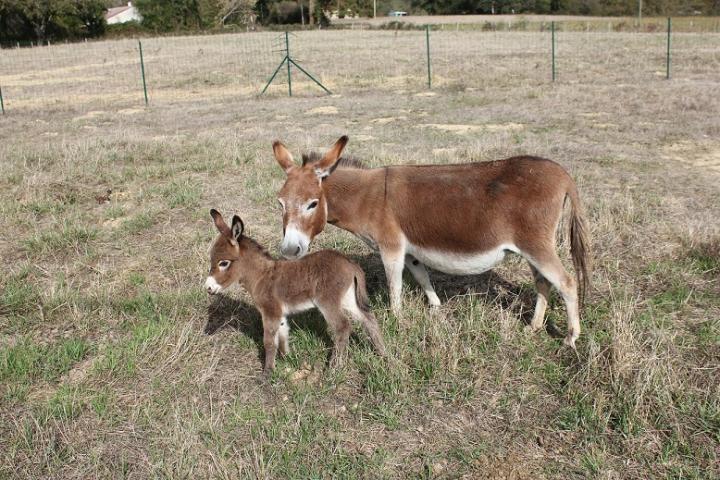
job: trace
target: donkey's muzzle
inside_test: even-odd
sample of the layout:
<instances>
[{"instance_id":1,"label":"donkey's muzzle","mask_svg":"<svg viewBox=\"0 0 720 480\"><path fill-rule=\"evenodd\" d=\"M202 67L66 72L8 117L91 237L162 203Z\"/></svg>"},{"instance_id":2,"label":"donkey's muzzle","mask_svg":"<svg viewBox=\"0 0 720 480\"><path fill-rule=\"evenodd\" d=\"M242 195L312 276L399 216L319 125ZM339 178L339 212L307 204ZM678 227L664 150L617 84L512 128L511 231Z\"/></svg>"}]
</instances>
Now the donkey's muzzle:
<instances>
[{"instance_id":1,"label":"donkey's muzzle","mask_svg":"<svg viewBox=\"0 0 720 480\"><path fill-rule=\"evenodd\" d=\"M297 259L303 257L308 251L310 240L306 234L294 228L291 227L286 229L284 237L280 247L280 251L283 257L287 259Z\"/></svg>"}]
</instances>

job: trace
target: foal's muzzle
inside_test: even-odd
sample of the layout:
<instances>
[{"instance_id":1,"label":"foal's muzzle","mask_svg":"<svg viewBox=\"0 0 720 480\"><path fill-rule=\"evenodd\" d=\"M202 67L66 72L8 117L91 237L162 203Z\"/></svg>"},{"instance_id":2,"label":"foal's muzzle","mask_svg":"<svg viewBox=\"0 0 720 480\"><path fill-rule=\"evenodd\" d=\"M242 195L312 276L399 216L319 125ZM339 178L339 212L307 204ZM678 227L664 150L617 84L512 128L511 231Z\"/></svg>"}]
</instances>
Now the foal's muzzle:
<instances>
[{"instance_id":1,"label":"foal's muzzle","mask_svg":"<svg viewBox=\"0 0 720 480\"><path fill-rule=\"evenodd\" d=\"M213 295L218 293L222 290L222 286L219 284L217 282L212 276L208 276L204 285L205 289L206 290L208 294Z\"/></svg>"}]
</instances>

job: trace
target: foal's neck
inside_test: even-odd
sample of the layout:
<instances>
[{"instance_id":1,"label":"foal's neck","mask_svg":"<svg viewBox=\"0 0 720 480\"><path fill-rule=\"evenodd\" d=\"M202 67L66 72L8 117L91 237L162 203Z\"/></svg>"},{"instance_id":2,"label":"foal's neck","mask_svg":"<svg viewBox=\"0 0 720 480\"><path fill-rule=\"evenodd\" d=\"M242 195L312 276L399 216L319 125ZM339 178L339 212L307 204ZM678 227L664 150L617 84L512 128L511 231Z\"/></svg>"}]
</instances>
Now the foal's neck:
<instances>
[{"instance_id":1,"label":"foal's neck","mask_svg":"<svg viewBox=\"0 0 720 480\"><path fill-rule=\"evenodd\" d=\"M252 295L258 283L268 276L273 269L277 261L273 259L261 245L251 238L243 237L240 242L240 246L241 250L240 259L242 263L242 268L238 282Z\"/></svg>"}]
</instances>

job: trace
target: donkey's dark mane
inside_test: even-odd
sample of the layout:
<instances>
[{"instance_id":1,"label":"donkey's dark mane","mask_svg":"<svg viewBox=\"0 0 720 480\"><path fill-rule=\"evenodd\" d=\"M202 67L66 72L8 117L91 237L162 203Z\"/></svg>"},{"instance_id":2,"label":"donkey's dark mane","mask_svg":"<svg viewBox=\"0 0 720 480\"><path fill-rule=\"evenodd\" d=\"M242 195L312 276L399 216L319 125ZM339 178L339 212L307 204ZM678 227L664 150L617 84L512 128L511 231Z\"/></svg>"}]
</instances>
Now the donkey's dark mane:
<instances>
[{"instance_id":1,"label":"donkey's dark mane","mask_svg":"<svg viewBox=\"0 0 720 480\"><path fill-rule=\"evenodd\" d=\"M348 156L350 157L343 156L339 160L335 167L336 168L349 168L366 169L368 168L363 161L355 157ZM312 163L318 161L323 157L319 152L311 151L313 152L302 154L302 165L304 166L308 163Z\"/></svg>"}]
</instances>

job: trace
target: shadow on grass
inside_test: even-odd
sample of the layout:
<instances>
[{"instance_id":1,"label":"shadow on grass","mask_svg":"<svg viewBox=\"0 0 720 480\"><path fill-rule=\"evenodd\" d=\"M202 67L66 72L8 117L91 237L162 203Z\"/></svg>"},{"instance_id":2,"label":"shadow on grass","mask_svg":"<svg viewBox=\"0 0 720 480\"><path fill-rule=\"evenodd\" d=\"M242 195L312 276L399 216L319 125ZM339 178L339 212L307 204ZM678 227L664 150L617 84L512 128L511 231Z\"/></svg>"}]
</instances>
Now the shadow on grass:
<instances>
[{"instance_id":1,"label":"shadow on grass","mask_svg":"<svg viewBox=\"0 0 720 480\"><path fill-rule=\"evenodd\" d=\"M451 275L429 269L430 279L439 297L443 303L455 303L465 296L472 296L489 306L495 305L512 312L525 325L529 325L533 315L537 292L535 288L511 283L493 270L477 275ZM388 308L389 300L386 279L382 262L378 254L367 254L365 255L350 255L351 259L362 267L366 274L368 290L371 297L379 296ZM404 272L403 289L411 289L424 295L420 287L406 268ZM546 317L546 330L549 335L556 338L564 337L562 333L551 320Z\"/></svg>"},{"instance_id":2,"label":"shadow on grass","mask_svg":"<svg viewBox=\"0 0 720 480\"><path fill-rule=\"evenodd\" d=\"M261 313L252 305L247 303L240 299L233 298L222 294L214 295L208 306L208 319L204 331L208 335L212 335L225 328L231 328L250 338L257 346L259 359L264 361L263 327ZM332 347L333 342L327 332L324 318L318 310L314 309L303 313L294 315L289 319L292 331L302 330L316 336L322 340L326 346Z\"/></svg>"}]
</instances>

